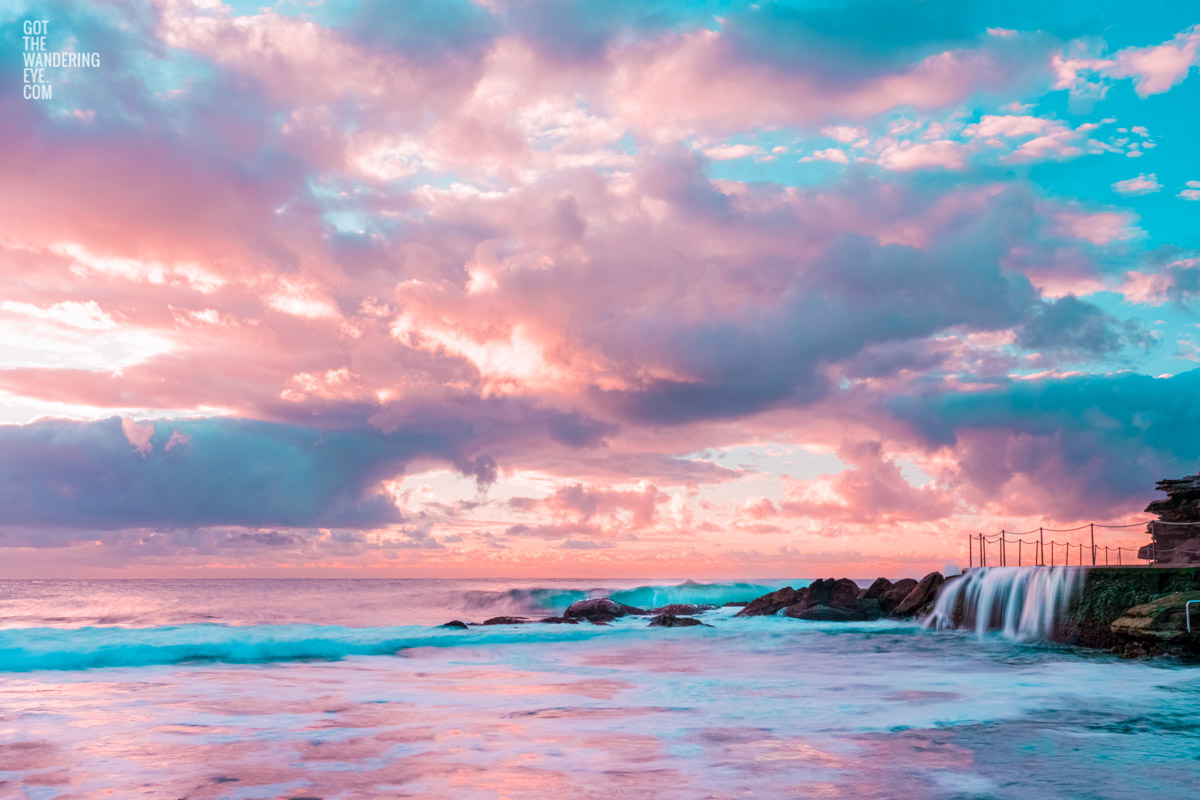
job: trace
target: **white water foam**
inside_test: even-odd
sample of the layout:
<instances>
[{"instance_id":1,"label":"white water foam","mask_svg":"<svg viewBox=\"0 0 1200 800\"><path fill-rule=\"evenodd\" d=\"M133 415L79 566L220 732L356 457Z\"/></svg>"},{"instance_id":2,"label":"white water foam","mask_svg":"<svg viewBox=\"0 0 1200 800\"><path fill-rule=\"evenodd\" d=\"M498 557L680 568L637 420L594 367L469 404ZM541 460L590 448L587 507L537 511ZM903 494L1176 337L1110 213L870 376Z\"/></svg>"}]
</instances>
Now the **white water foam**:
<instances>
[{"instance_id":1,"label":"white water foam","mask_svg":"<svg viewBox=\"0 0 1200 800\"><path fill-rule=\"evenodd\" d=\"M974 629L980 637L990 630L1000 630L1005 637L1019 641L1047 639L1083 583L1085 569L1078 567L994 567L971 570L965 575L947 583L939 594L934 609L925 624L940 630L958 627Z\"/></svg>"}]
</instances>

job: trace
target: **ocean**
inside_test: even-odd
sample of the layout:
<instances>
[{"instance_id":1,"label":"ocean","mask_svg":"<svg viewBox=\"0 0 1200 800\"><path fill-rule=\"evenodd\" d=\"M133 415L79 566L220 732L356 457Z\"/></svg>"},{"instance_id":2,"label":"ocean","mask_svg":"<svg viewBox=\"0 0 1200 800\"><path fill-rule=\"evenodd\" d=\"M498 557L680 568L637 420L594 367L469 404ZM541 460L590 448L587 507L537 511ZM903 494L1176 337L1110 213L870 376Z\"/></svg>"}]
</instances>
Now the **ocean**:
<instances>
[{"instance_id":1,"label":"ocean","mask_svg":"<svg viewBox=\"0 0 1200 800\"><path fill-rule=\"evenodd\" d=\"M713 583L631 580L280 580L0 581L0 798L55 798L479 798L679 798L1192 798L1200 796L1200 668L1169 660L1125 661L1108 654L966 631L926 629L910 622L820 623L778 617L734 618L735 607L702 614L709 627L650 629L645 618L625 617L605 626L532 624L451 630L435 627L453 618L475 623L496 615L558 615L574 600L603 594L642 608L674 602L741 602L797 580Z\"/></svg>"}]
</instances>

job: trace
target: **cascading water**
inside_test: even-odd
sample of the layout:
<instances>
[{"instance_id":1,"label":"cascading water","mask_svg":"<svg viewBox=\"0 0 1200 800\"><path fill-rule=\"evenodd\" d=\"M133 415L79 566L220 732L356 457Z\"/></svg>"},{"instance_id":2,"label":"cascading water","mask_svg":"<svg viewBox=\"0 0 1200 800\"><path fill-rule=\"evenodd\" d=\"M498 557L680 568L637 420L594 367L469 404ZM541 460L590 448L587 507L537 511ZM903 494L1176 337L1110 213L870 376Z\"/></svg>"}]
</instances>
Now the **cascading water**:
<instances>
[{"instance_id":1,"label":"cascading water","mask_svg":"<svg viewBox=\"0 0 1200 800\"><path fill-rule=\"evenodd\" d=\"M989 630L1000 630L1006 637L1020 641L1049 638L1057 621L1066 612L1077 591L1082 587L1085 571L1082 567L993 567L972 570L962 577L947 583L939 594L934 609L925 624L936 629L973 628L980 637Z\"/></svg>"}]
</instances>

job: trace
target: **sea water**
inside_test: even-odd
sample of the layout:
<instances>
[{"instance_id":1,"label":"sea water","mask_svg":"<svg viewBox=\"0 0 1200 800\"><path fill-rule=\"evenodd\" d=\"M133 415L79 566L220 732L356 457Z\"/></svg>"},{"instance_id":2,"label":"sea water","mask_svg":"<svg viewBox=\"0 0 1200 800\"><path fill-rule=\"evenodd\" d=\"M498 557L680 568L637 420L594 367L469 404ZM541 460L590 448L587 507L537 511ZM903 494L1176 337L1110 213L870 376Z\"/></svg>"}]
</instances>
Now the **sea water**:
<instances>
[{"instance_id":1,"label":"sea water","mask_svg":"<svg viewBox=\"0 0 1200 800\"><path fill-rule=\"evenodd\" d=\"M705 613L706 628L650 629L645 618L627 617L610 624L489 626L456 631L432 627L453 618L474 622L504 614L560 614L571 601L600 593L643 607L673 602L727 603L805 581L708 584L632 581L196 581L27 581L0 585L0 797L37 798L596 798L1191 798L1200 796L1200 668L1168 660L1140 662L993 633L928 629L906 622L818 623L780 617L734 618L735 607Z\"/></svg>"}]
</instances>

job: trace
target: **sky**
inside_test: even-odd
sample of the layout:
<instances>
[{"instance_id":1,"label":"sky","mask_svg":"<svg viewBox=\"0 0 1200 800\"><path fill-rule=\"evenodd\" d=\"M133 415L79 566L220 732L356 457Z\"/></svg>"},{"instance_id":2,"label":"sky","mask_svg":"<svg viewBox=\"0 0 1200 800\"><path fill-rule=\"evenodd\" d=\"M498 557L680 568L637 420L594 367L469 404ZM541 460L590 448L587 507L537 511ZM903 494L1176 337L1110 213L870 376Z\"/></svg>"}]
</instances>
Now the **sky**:
<instances>
[{"instance_id":1,"label":"sky","mask_svg":"<svg viewBox=\"0 0 1200 800\"><path fill-rule=\"evenodd\" d=\"M1200 13L1188 2L863 0L755 3L630 0L436 0L9 2L0 15L0 378L0 577L418 576L897 577L966 562L970 533L1141 521L1157 480L1200 469L1200 76ZM98 66L46 68L50 97L28 98L26 21L43 21L46 51L98 54ZM1099 544L1143 544L1137 528L1097 533Z\"/></svg>"}]
</instances>

